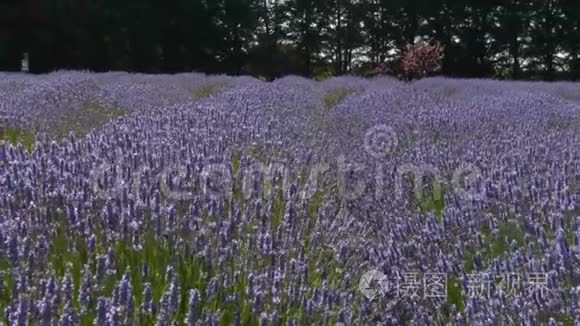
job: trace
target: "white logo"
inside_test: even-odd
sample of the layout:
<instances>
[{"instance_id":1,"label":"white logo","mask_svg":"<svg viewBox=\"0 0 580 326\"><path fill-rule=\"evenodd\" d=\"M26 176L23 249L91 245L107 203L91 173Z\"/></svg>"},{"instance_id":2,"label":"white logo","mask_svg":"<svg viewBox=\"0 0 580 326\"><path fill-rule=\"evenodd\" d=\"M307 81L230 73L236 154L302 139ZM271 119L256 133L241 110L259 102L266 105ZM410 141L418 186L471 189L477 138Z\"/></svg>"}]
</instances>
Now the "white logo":
<instances>
[{"instance_id":1,"label":"white logo","mask_svg":"<svg viewBox=\"0 0 580 326\"><path fill-rule=\"evenodd\" d=\"M368 130L365 135L364 142L365 149L370 156L376 159L384 158L389 154L397 147L398 143L397 135L394 130L390 127L385 125L377 125Z\"/></svg>"},{"instance_id":2,"label":"white logo","mask_svg":"<svg viewBox=\"0 0 580 326\"><path fill-rule=\"evenodd\" d=\"M359 289L364 296L371 300L384 297L385 295L385 290L388 285L387 277L381 272L377 270L372 270L365 273L361 278L359 284Z\"/></svg>"}]
</instances>

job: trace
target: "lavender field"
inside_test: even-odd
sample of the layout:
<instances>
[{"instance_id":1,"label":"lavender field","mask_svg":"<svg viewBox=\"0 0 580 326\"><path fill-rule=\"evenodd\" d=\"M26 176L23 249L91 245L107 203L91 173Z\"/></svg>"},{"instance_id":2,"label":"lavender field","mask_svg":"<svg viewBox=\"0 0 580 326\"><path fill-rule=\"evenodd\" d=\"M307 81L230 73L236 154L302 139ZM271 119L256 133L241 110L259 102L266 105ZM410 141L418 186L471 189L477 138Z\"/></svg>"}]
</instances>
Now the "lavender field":
<instances>
[{"instance_id":1,"label":"lavender field","mask_svg":"<svg viewBox=\"0 0 580 326\"><path fill-rule=\"evenodd\" d=\"M0 304L2 325L561 325L580 325L580 83L513 82L428 78L410 84L385 78L338 77L321 82L290 76L269 83L248 77L207 76L202 74L146 75L122 73L97 74L67 71L38 76L0 73Z\"/></svg>"}]
</instances>

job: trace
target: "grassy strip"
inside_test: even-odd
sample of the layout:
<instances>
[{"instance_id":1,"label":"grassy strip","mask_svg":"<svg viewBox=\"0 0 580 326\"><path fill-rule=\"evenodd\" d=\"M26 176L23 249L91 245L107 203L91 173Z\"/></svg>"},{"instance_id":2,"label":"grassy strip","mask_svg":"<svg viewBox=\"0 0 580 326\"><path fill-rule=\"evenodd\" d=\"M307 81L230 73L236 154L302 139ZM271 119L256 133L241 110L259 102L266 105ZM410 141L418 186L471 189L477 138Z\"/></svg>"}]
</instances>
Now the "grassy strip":
<instances>
[{"instance_id":1,"label":"grassy strip","mask_svg":"<svg viewBox=\"0 0 580 326\"><path fill-rule=\"evenodd\" d=\"M16 147L20 143L23 145L26 151L30 152L34 151L36 145L36 141L34 132L16 128L0 128L0 139L7 143L9 143Z\"/></svg>"},{"instance_id":2,"label":"grassy strip","mask_svg":"<svg viewBox=\"0 0 580 326\"><path fill-rule=\"evenodd\" d=\"M348 96L357 92L355 90L347 88L339 88L327 94L324 98L324 103L326 110L330 110L336 106L340 103Z\"/></svg>"},{"instance_id":3,"label":"grassy strip","mask_svg":"<svg viewBox=\"0 0 580 326\"><path fill-rule=\"evenodd\" d=\"M67 118L56 126L54 132L56 136L60 139L67 137L73 131L77 137L83 137L95 128L97 128L104 125L111 120L122 116L127 113L124 109L107 106L100 103L93 102L84 104L77 116Z\"/></svg>"},{"instance_id":4,"label":"grassy strip","mask_svg":"<svg viewBox=\"0 0 580 326\"><path fill-rule=\"evenodd\" d=\"M226 87L226 84L220 83L216 84L212 84L206 85L196 91L195 91L193 96L196 101L204 99L209 97L215 94L220 91Z\"/></svg>"}]
</instances>

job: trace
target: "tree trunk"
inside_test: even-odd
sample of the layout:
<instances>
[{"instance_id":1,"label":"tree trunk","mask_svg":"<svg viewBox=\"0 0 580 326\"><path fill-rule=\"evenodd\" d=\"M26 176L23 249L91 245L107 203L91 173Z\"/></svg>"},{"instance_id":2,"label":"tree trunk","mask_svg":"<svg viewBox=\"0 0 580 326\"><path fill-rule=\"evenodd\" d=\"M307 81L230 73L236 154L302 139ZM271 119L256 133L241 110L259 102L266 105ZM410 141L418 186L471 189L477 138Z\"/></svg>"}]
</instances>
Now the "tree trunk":
<instances>
[{"instance_id":1,"label":"tree trunk","mask_svg":"<svg viewBox=\"0 0 580 326\"><path fill-rule=\"evenodd\" d=\"M520 58L519 43L517 39L517 35L514 35L514 37L510 45L510 54L512 58L513 62L512 63L511 74L513 79L517 79L519 78L520 70Z\"/></svg>"},{"instance_id":2,"label":"tree trunk","mask_svg":"<svg viewBox=\"0 0 580 326\"><path fill-rule=\"evenodd\" d=\"M342 24L341 26L342 17L340 7L340 5L337 0L336 7L336 13L335 11L336 16L335 18L337 22L336 33L336 39L337 43L336 54L337 56L335 66L336 71L337 75L342 73L343 60L342 37L341 39L342 34L342 30L341 32Z\"/></svg>"}]
</instances>

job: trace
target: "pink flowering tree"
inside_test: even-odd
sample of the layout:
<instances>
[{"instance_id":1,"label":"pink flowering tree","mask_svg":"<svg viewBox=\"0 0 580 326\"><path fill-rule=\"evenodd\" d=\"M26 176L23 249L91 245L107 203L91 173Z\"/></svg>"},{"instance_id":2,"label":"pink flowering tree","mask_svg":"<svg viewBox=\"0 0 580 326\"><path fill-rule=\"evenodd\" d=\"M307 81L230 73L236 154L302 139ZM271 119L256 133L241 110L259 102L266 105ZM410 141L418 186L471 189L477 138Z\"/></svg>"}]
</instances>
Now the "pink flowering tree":
<instances>
[{"instance_id":1,"label":"pink flowering tree","mask_svg":"<svg viewBox=\"0 0 580 326\"><path fill-rule=\"evenodd\" d=\"M419 43L407 45L406 49L403 53L400 63L401 73L402 78L409 81L415 79L419 79L424 77L431 73L440 70L445 48L438 42L432 44L425 42L421 42Z\"/></svg>"}]
</instances>

